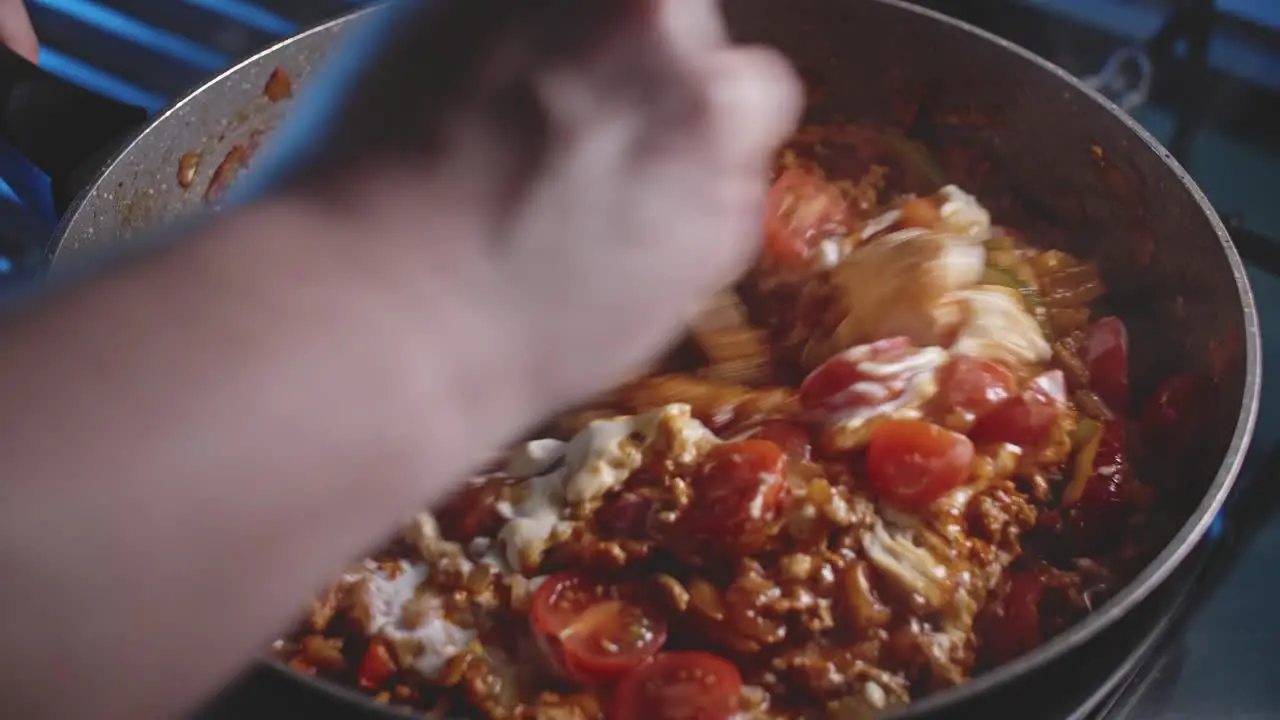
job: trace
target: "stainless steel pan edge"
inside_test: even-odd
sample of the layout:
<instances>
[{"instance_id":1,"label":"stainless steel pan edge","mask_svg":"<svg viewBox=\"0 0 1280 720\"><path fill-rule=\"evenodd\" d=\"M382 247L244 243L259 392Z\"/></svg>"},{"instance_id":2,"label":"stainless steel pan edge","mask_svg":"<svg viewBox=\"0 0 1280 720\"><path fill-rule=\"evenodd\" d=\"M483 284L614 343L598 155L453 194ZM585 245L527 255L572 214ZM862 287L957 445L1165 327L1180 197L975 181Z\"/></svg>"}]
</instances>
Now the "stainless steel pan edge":
<instances>
[{"instance_id":1,"label":"stainless steel pan edge","mask_svg":"<svg viewBox=\"0 0 1280 720\"><path fill-rule=\"evenodd\" d=\"M267 105L259 98L262 85L274 67L283 66L301 82L356 18L350 17L332 21L259 53L202 86L160 116L121 151L67 212L48 251L55 268L90 249L117 245L138 230L205 209L196 189L203 186L212 167L201 167L201 177L191 191L177 192L172 175L180 155L195 148L214 158L255 132L268 129L281 119L289 104ZM1127 152L1147 152L1161 159L1175 185L1185 191L1219 244L1238 298L1241 344L1238 411L1221 462L1200 499L1164 550L1122 591L1085 620L1025 656L952 689L929 696L890 716L900 718L941 714L1036 670L1092 639L1131 610L1164 581L1206 531L1230 491L1242 463L1256 419L1261 379L1260 337L1256 309L1243 266L1220 219L1185 171L1144 129L1109 102L1084 87L1064 71L1021 48L974 27L899 0L826 0L832 6L879 6L907 21L932 23L945 30L977 38L1010 63L1031 66L1046 84L1059 84L1066 102L1094 103L1144 148ZM268 671L313 687L367 710L387 710L357 693L297 675L272 662ZM732 18L735 8L762 4L761 0L725 0ZM812 0L807 6L821 5L824 0Z\"/></svg>"},{"instance_id":2,"label":"stainless steel pan edge","mask_svg":"<svg viewBox=\"0 0 1280 720\"><path fill-rule=\"evenodd\" d=\"M376 6L330 20L259 51L189 92L155 117L119 149L68 206L45 250L51 276L58 277L73 259L78 262L101 253L114 253L161 227L218 209L216 205L203 196L221 160L235 147L252 145L282 122L293 104L293 97L274 103L263 94L267 81L278 68L286 73L295 88L303 87L331 49L357 24L381 10ZM193 182L185 189L177 182L181 156L193 152L202 158Z\"/></svg>"}]
</instances>

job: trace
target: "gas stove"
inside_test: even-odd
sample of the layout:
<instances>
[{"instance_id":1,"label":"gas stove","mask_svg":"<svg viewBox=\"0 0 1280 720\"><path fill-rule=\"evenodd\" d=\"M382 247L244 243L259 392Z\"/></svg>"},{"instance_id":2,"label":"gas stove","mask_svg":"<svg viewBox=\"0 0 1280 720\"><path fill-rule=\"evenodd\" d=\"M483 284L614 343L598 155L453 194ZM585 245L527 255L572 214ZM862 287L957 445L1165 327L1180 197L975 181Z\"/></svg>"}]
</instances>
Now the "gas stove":
<instances>
[{"instance_id":1,"label":"gas stove","mask_svg":"<svg viewBox=\"0 0 1280 720\"><path fill-rule=\"evenodd\" d=\"M1247 266L1263 325L1264 357L1279 363L1280 317L1280 204L1273 201L1280 183L1280 52L1280 2L1258 0L918 0L922 4L962 18L1035 51L1086 80L1130 112L1174 152L1226 218ZM1169 580L1138 609L1094 641L993 700L991 710L1015 716L1063 720L1280 717L1280 685L1269 668L1280 640L1280 617L1272 608L1280 583L1273 568L1280 566L1280 486L1270 480L1280 475L1280 396L1273 402L1264 383L1262 410L1251 451L1236 489L1207 537ZM104 94L155 111L204 78L274 40L366 2L358 0L28 0L42 42L42 63L48 70ZM25 281L24 260L33 253L8 235L37 236L53 227L47 182L0 147L0 226L24 228L22 233L0 233L0 288ZM291 691L251 673L197 715L202 718L358 717L298 688Z\"/></svg>"},{"instance_id":2,"label":"gas stove","mask_svg":"<svg viewBox=\"0 0 1280 720\"><path fill-rule=\"evenodd\" d=\"M1250 718L1275 716L1280 700L1269 673L1251 664L1252 659L1266 663L1280 634L1280 626L1266 618L1272 562L1277 554L1280 529L1274 514L1280 500L1280 487L1268 481L1280 472L1280 446L1255 448L1249 469L1211 530L1176 574L1145 604L1087 650L1076 667L1080 672L1105 679L1066 702L1062 713L1036 715L1067 720L1154 720L1158 718ZM1221 678L1236 678L1219 684Z\"/></svg>"}]
</instances>

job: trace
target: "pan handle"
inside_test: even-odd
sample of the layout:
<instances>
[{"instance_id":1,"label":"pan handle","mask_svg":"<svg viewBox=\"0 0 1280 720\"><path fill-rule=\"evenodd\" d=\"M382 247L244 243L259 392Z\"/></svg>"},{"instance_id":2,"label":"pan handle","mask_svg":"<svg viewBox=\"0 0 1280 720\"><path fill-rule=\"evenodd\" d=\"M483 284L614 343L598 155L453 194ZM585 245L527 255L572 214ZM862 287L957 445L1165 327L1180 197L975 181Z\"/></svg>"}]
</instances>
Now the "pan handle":
<instances>
[{"instance_id":1,"label":"pan handle","mask_svg":"<svg viewBox=\"0 0 1280 720\"><path fill-rule=\"evenodd\" d=\"M147 117L146 110L98 95L45 71L7 48L0 46L0 136L50 178L56 209L60 212L82 187L85 173L98 168L85 169L90 160L102 160L104 152L112 150L122 137L136 130Z\"/></svg>"}]
</instances>

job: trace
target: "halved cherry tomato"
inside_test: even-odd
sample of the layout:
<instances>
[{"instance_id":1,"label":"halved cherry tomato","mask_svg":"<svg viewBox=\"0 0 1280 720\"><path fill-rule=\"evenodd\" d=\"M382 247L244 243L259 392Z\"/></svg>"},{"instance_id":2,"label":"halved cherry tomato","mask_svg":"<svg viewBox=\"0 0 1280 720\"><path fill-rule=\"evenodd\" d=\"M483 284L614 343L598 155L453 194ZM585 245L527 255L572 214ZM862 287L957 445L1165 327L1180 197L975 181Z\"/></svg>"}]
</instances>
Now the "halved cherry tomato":
<instances>
[{"instance_id":1,"label":"halved cherry tomato","mask_svg":"<svg viewBox=\"0 0 1280 720\"><path fill-rule=\"evenodd\" d=\"M813 370L801 384L798 393L800 403L805 409L836 412L862 407L878 406L896 399L904 393L910 381L919 373L934 369L937 363L936 355L924 352L905 337L893 337L848 349L832 357Z\"/></svg>"},{"instance_id":2,"label":"halved cherry tomato","mask_svg":"<svg viewBox=\"0 0 1280 720\"><path fill-rule=\"evenodd\" d=\"M1005 663L1039 646L1041 642L1041 635L1039 606L1045 587L1043 578L1034 572L1017 573L1011 577L1009 588L994 618L984 626L981 636L981 652L984 659L990 666Z\"/></svg>"},{"instance_id":3,"label":"halved cherry tomato","mask_svg":"<svg viewBox=\"0 0 1280 720\"><path fill-rule=\"evenodd\" d=\"M1128 334L1123 321L1115 317L1104 317L1090 326L1082 358L1089 369L1092 389L1118 414L1126 413L1130 405L1129 364L1128 353Z\"/></svg>"},{"instance_id":4,"label":"halved cherry tomato","mask_svg":"<svg viewBox=\"0 0 1280 720\"><path fill-rule=\"evenodd\" d=\"M837 188L817 176L804 170L792 169L782 173L773 184L765 199L765 236L767 256L780 265L801 265L809 258L822 240L847 235L850 222L849 208Z\"/></svg>"},{"instance_id":5,"label":"halved cherry tomato","mask_svg":"<svg viewBox=\"0 0 1280 720\"><path fill-rule=\"evenodd\" d=\"M613 681L650 659L660 650L667 638L667 624L632 587L600 584L579 573L561 573L546 579L534 593L531 604L530 621L534 637L550 661L567 679L584 684Z\"/></svg>"},{"instance_id":6,"label":"halved cherry tomato","mask_svg":"<svg viewBox=\"0 0 1280 720\"><path fill-rule=\"evenodd\" d=\"M693 482L692 500L682 515L678 533L696 549L708 549L740 555L757 551L767 544L770 529L782 504L786 488L785 473L786 459L779 445L766 440L748 439L716 445L704 457Z\"/></svg>"},{"instance_id":7,"label":"halved cherry tomato","mask_svg":"<svg viewBox=\"0 0 1280 720\"><path fill-rule=\"evenodd\" d=\"M981 418L1010 398L1016 386L1016 380L1012 372L1003 364L990 360L968 356L956 356L940 370L938 378L938 393L934 399L943 414L960 411L976 420Z\"/></svg>"},{"instance_id":8,"label":"halved cherry tomato","mask_svg":"<svg viewBox=\"0 0 1280 720\"><path fill-rule=\"evenodd\" d=\"M1142 418L1143 427L1157 442L1174 450L1194 447L1199 426L1195 420L1207 411L1208 400L1204 381L1201 376L1191 373L1183 373L1169 378L1158 387L1145 406Z\"/></svg>"},{"instance_id":9,"label":"halved cherry tomato","mask_svg":"<svg viewBox=\"0 0 1280 720\"><path fill-rule=\"evenodd\" d=\"M1008 443L1025 448L1040 448L1050 440L1053 428L1060 420L1067 407L1065 378L1061 371L1053 370L1042 374L1033 380L1023 392L991 410L976 424L969 434L974 441L981 444L992 443Z\"/></svg>"},{"instance_id":10,"label":"halved cherry tomato","mask_svg":"<svg viewBox=\"0 0 1280 720\"><path fill-rule=\"evenodd\" d=\"M382 642L374 641L368 647L357 670L357 683L360 688L366 690L376 690L384 686L387 682L397 671L397 667L386 646Z\"/></svg>"},{"instance_id":11,"label":"halved cherry tomato","mask_svg":"<svg viewBox=\"0 0 1280 720\"><path fill-rule=\"evenodd\" d=\"M769 419L752 424L736 436L735 440L757 439L770 441L780 447L786 456L798 460L809 460L812 452L811 436L809 430L801 424L785 420Z\"/></svg>"},{"instance_id":12,"label":"halved cherry tomato","mask_svg":"<svg viewBox=\"0 0 1280 720\"><path fill-rule=\"evenodd\" d=\"M731 662L710 653L688 651L659 654L653 661L627 676L618 686L614 695L610 720L727 720L738 713L742 683L741 674Z\"/></svg>"},{"instance_id":13,"label":"halved cherry tomato","mask_svg":"<svg viewBox=\"0 0 1280 720\"><path fill-rule=\"evenodd\" d=\"M891 419L878 424L872 432L867 450L866 463L869 480L874 490L890 502L909 508L925 507L944 494L962 484L969 476L974 455L974 444L966 437L931 423L917 420Z\"/></svg>"}]
</instances>

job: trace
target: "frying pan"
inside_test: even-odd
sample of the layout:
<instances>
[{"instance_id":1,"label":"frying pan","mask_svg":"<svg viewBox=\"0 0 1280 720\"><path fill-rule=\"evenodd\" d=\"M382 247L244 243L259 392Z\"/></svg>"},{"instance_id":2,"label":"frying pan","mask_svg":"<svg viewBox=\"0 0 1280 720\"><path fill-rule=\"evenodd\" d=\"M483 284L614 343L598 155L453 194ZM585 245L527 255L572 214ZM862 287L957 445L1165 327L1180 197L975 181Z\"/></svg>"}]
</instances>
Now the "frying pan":
<instances>
[{"instance_id":1,"label":"frying pan","mask_svg":"<svg viewBox=\"0 0 1280 720\"><path fill-rule=\"evenodd\" d=\"M1202 452L1174 478L1161 478L1171 499L1167 544L1123 590L1081 622L1030 653L954 689L932 695L893 715L899 717L964 716L1010 684L1036 677L1131 612L1177 568L1205 532L1232 487L1254 426L1260 383L1259 326L1244 268L1222 223L1188 175L1158 143L1131 119L1048 62L978 29L897 0L723 0L732 31L738 39L771 43L791 56L803 72L819 79L829 116L900 123L937 135L960 133L987 158L988 175L1017 193L1016 204L1066 230L1059 239L1068 251L1098 259L1114 305L1131 329L1135 392L1141 397L1159 379L1184 370L1202 373L1214 381ZM217 205L217 175L249 158L260 139L288 115L291 99L266 90L273 75L283 73L299 89L348 31L378 9L331 21L259 53L212 80L145 125L70 203L44 254L53 273L94 251L125 249L146 231ZM66 111L95 102L93 138L102 141L138 118L82 93L59 89L61 102L14 107L14 77L8 77L4 129L12 141L52 173L56 189L76 183L71 155L92 150L89 138L70 149L42 135L41 129L67 126L28 119L32 112ZM256 671L374 713L373 705L352 693L293 675L279 665L265 663ZM41 88L58 85L9 59L0 71Z\"/></svg>"}]
</instances>

